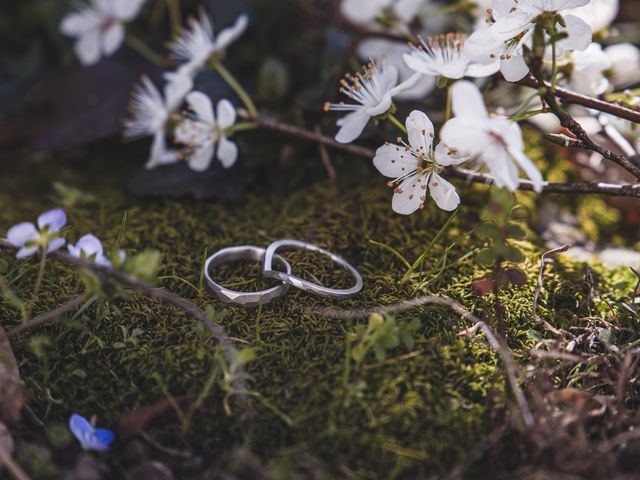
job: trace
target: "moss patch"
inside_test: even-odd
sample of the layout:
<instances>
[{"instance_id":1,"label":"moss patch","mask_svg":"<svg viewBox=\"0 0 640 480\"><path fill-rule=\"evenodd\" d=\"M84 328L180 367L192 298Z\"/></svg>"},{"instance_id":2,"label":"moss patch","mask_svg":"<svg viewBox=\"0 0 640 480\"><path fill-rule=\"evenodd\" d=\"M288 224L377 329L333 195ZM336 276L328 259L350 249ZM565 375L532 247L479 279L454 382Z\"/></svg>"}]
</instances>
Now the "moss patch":
<instances>
[{"instance_id":1,"label":"moss patch","mask_svg":"<svg viewBox=\"0 0 640 480\"><path fill-rule=\"evenodd\" d=\"M336 473L349 469L359 478L387 478L447 471L491 431L493 419L509 408L497 356L486 347L457 335L467 324L442 307L424 307L399 315L399 319L421 319L413 351L398 346L383 363L368 357L360 369L349 374L347 384L366 383L360 399L348 395L343 376L347 336L359 321L328 319L310 311L317 307L354 308L393 303L426 293L451 296L482 317L491 318L491 298L475 295L470 284L488 273L464 255L482 245L468 233L478 223L476 206L487 201L483 189L466 188L462 211L428 256L423 269L403 285L404 266L393 254L369 241L385 243L413 262L449 217L431 205L412 217L395 216L390 207L390 193L378 178L355 186L334 189L319 183L286 195L256 192L242 205L227 207L215 203L191 201L139 201L108 185L97 190L98 204L68 209L70 226L67 237L74 240L90 231L110 246L115 246L125 210L128 216L120 245L130 253L152 247L164 255L160 284L203 306L210 303L220 312L219 320L239 344L255 347L259 358L249 365L252 388L293 421L289 426L271 409L256 400L249 418L236 408L230 417L223 411L221 391L213 389L187 438L188 446L212 458L236 445L243 445L267 462L276 463L303 451L321 459ZM98 415L112 425L123 411L162 400L165 389L173 395L199 394L214 366L214 344L192 319L176 310L134 297L99 301L62 322L23 334L13 343L33 406L48 426L65 420L71 411ZM297 292L258 311L226 307L200 291L200 273L205 253L230 245L250 244L265 245L278 238L308 239L345 257L360 269L365 279L365 291L354 299L337 303ZM561 259L547 275L539 313L552 324L568 327L590 308L583 300L589 289L583 280L586 266ZM536 343L532 336L531 302L541 249L530 242L521 245L528 255L524 267L531 277L527 287L502 293L507 312L509 345L522 356ZM65 266L50 264L34 313L46 311L80 292L77 277ZM54 204L46 187L43 194L16 202L14 193L0 194L0 229L29 218ZM16 262L8 251L0 254L7 271L3 275L21 297L29 298L37 267L36 261ZM318 257L292 254L296 271L331 282L343 278ZM615 296L631 288L633 278L623 271L599 271L598 288ZM0 315L6 328L19 323L19 315L5 302L0 305ZM225 281L248 289L261 286L230 272Z\"/></svg>"}]
</instances>

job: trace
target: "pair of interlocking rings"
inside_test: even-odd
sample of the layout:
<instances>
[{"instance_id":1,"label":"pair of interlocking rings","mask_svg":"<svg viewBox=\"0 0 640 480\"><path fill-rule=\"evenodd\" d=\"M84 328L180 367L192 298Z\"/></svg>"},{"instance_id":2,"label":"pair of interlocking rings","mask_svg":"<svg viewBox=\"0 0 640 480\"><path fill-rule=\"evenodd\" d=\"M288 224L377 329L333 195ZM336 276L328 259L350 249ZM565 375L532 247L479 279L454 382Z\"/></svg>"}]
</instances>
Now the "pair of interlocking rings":
<instances>
[{"instance_id":1,"label":"pair of interlocking rings","mask_svg":"<svg viewBox=\"0 0 640 480\"><path fill-rule=\"evenodd\" d=\"M352 297L362 290L363 280L359 272L343 258L331 252L309 243L295 240L278 240L265 248L249 245L229 247L220 250L207 259L204 273L209 287L218 297L223 302L248 308L263 305L285 295L291 286L321 296L339 299L344 299ZM276 252L284 250L300 250L319 253L328 257L336 264L346 268L355 280L355 285L347 289L335 289L305 280L293 274L291 264ZM262 273L264 277L279 280L279 284L271 288L257 292L245 292L232 290L217 283L212 279L211 271L223 264L241 261L263 262L263 269Z\"/></svg>"}]
</instances>

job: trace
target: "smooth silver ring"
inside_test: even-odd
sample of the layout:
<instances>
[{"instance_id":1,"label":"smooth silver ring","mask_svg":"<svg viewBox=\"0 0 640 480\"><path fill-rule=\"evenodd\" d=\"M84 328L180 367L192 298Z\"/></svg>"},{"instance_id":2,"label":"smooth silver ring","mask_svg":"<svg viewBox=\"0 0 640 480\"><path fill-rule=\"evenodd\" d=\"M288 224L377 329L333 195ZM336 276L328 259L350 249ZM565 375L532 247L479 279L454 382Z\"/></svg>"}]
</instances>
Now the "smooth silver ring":
<instances>
[{"instance_id":1,"label":"smooth silver ring","mask_svg":"<svg viewBox=\"0 0 640 480\"><path fill-rule=\"evenodd\" d=\"M244 246L237 246L221 249L206 260L204 273L208 286L218 297L223 302L250 308L266 304L286 294L290 286L284 282L271 288L257 292L242 292L229 289L213 281L210 274L210 269L222 264L241 261L247 261L262 262L265 257L266 249L255 246L246 245ZM290 274L292 270L290 265L285 259L278 255L273 257L273 262Z\"/></svg>"},{"instance_id":2,"label":"smooth silver ring","mask_svg":"<svg viewBox=\"0 0 640 480\"><path fill-rule=\"evenodd\" d=\"M283 282L299 289L323 296L338 299L343 299L352 297L361 291L363 287L363 280L361 274L351 265L345 260L339 256L331 252L309 243L295 240L280 240L271 244L266 250L264 258L264 269L263 273L265 277L278 279ZM291 272L284 272L278 271L273 268L274 261L277 257L276 252L281 249L294 250L301 250L315 252L328 256L333 262L346 268L355 279L355 285L348 289L334 289L302 279L291 274Z\"/></svg>"}]
</instances>

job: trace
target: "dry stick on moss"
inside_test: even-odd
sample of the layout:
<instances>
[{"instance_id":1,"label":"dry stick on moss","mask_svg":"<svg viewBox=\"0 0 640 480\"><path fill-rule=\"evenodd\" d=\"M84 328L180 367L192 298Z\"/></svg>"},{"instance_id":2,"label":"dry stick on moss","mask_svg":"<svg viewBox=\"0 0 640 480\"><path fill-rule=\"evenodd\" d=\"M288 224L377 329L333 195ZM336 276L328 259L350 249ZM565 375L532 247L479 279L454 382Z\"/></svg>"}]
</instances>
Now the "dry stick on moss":
<instances>
[{"instance_id":1,"label":"dry stick on moss","mask_svg":"<svg viewBox=\"0 0 640 480\"><path fill-rule=\"evenodd\" d=\"M240 116L254 123L260 127L268 129L340 150L358 156L371 159L375 156L375 151L366 147L350 144L342 144L329 137L305 129L300 127L284 123L273 119L253 118L245 112L240 111ZM589 194L640 198L640 184L623 185L595 182L561 183L545 182L542 193ZM469 182L490 185L494 183L494 178L488 175L454 167L446 167L445 172L454 177ZM534 184L528 180L521 180L518 189L524 191L534 191Z\"/></svg>"},{"instance_id":2,"label":"dry stick on moss","mask_svg":"<svg viewBox=\"0 0 640 480\"><path fill-rule=\"evenodd\" d=\"M25 322L21 325L13 329L8 331L5 338L11 338L29 329L49 323L54 321L66 313L76 309L91 297L91 295L87 293L77 296L55 309L45 313Z\"/></svg>"},{"instance_id":3,"label":"dry stick on moss","mask_svg":"<svg viewBox=\"0 0 640 480\"><path fill-rule=\"evenodd\" d=\"M503 362L507 378L521 412L524 423L528 428L534 427L534 419L518 379L520 373L510 350L489 325L467 310L459 303L449 298L433 296L423 296L402 303L368 309L344 310L329 308L312 311L315 313L338 319L349 319L368 316L375 313L384 314L389 314L429 304L441 305L447 307L478 328L482 330L489 344L501 358Z\"/></svg>"},{"instance_id":4,"label":"dry stick on moss","mask_svg":"<svg viewBox=\"0 0 640 480\"><path fill-rule=\"evenodd\" d=\"M566 252L571 248L577 244L575 242L544 252L541 256L541 261L538 279L532 303L532 314L535 320L545 328L557 335L562 335L562 332L552 326L547 322L541 319L537 314L537 306L543 283L544 270L546 265L546 259L551 256Z\"/></svg>"},{"instance_id":5,"label":"dry stick on moss","mask_svg":"<svg viewBox=\"0 0 640 480\"><path fill-rule=\"evenodd\" d=\"M57 261L77 267L87 269L103 275L122 285L132 288L147 297L157 302L175 306L195 318L205 326L223 350L228 362L233 362L237 354L237 350L221 326L211 320L206 312L188 300L168 291L159 289L126 273L79 258L74 257L59 251L48 253L47 256ZM247 399L245 394L246 388L240 375L236 386L240 403L246 403ZM0 237L0 248L15 250L18 249L6 239Z\"/></svg>"}]
</instances>

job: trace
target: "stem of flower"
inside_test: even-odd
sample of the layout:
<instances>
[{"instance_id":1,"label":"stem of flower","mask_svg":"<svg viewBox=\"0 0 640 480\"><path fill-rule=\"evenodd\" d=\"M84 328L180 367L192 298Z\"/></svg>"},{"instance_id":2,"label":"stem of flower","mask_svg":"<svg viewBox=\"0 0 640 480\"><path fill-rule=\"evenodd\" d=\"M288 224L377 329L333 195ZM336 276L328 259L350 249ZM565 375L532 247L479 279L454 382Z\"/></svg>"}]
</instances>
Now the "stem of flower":
<instances>
[{"instance_id":1,"label":"stem of flower","mask_svg":"<svg viewBox=\"0 0 640 480\"><path fill-rule=\"evenodd\" d=\"M42 283L44 275L46 264L46 258L47 254L46 250L46 246L42 249L42 254L40 262L38 274L33 294L32 298L35 299L39 293Z\"/></svg>"},{"instance_id":2,"label":"stem of flower","mask_svg":"<svg viewBox=\"0 0 640 480\"><path fill-rule=\"evenodd\" d=\"M165 67L165 60L160 54L156 52L144 42L138 38L127 32L126 41L127 45L149 61L154 64L161 67Z\"/></svg>"},{"instance_id":3,"label":"stem of flower","mask_svg":"<svg viewBox=\"0 0 640 480\"><path fill-rule=\"evenodd\" d=\"M225 133L229 136L234 134L235 133L243 131L252 130L258 128L258 124L251 122L246 122L242 123L238 123L229 128Z\"/></svg>"},{"instance_id":4,"label":"stem of flower","mask_svg":"<svg viewBox=\"0 0 640 480\"><path fill-rule=\"evenodd\" d=\"M390 121L397 127L405 134L409 133L408 132L405 126L393 115L390 115L386 118Z\"/></svg>"},{"instance_id":5,"label":"stem of flower","mask_svg":"<svg viewBox=\"0 0 640 480\"><path fill-rule=\"evenodd\" d=\"M551 92L555 92L556 87L557 83L558 68L557 59L557 45L555 39L551 42L552 54L552 69L551 88Z\"/></svg>"},{"instance_id":6,"label":"stem of flower","mask_svg":"<svg viewBox=\"0 0 640 480\"><path fill-rule=\"evenodd\" d=\"M182 24L181 14L179 2L178 0L166 0L168 8L171 27L172 35L175 36L178 34L181 28Z\"/></svg>"},{"instance_id":7,"label":"stem of flower","mask_svg":"<svg viewBox=\"0 0 640 480\"><path fill-rule=\"evenodd\" d=\"M451 119L452 115L452 86L450 83L447 87L447 95L446 106L445 119L445 123L449 121Z\"/></svg>"},{"instance_id":8,"label":"stem of flower","mask_svg":"<svg viewBox=\"0 0 640 480\"><path fill-rule=\"evenodd\" d=\"M256 118L258 115L258 111L253 101L246 91L235 78L219 60L212 63L213 67L234 91L241 100L249 112L252 118Z\"/></svg>"}]
</instances>

